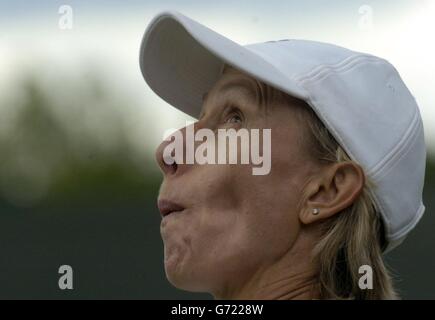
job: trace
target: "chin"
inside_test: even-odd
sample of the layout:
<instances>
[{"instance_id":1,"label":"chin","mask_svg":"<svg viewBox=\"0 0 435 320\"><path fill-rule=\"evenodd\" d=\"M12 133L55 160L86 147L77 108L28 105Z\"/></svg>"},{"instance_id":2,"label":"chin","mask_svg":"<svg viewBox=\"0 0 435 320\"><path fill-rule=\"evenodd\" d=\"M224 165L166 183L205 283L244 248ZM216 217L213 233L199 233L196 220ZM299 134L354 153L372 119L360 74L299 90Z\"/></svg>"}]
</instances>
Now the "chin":
<instances>
[{"instance_id":1,"label":"chin","mask_svg":"<svg viewBox=\"0 0 435 320\"><path fill-rule=\"evenodd\" d=\"M166 276L169 282L175 287L182 290L193 292L208 292L207 286L205 285L205 281L201 281L201 279L197 276L201 273L199 271L186 265L177 265L165 262L165 270Z\"/></svg>"}]
</instances>

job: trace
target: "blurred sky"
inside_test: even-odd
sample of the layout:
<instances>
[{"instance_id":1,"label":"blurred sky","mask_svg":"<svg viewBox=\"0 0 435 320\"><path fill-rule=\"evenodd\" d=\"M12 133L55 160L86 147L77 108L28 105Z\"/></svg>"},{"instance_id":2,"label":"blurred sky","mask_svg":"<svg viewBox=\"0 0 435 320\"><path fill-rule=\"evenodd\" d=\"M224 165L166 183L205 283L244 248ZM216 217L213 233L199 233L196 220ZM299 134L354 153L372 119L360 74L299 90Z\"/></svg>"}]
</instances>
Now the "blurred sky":
<instances>
[{"instance_id":1,"label":"blurred sky","mask_svg":"<svg viewBox=\"0 0 435 320\"><path fill-rule=\"evenodd\" d=\"M150 19L159 12L165 10L177 10L237 42L243 44L285 38L299 38L329 42L384 57L394 64L419 103L424 121L427 145L435 151L435 98L433 92L435 68L435 47L433 39L435 28L435 1L388 0L384 1L314 1L310 0L300 1L232 1L132 0L86 1L82 0L42 1L0 1L0 116L5 116L19 95L18 81L23 73L30 70L40 77L40 82L50 88L54 80L59 86L65 77L79 79L87 69L96 70L113 91L126 97L128 102L125 108L131 122L131 135L138 145L156 146L166 129L183 126L189 118L168 105L152 93L143 81L138 64L138 51L142 35ZM69 5L73 10L73 24L71 30L62 30L59 26L59 8L63 5ZM62 98L61 92L54 93Z\"/></svg>"}]
</instances>

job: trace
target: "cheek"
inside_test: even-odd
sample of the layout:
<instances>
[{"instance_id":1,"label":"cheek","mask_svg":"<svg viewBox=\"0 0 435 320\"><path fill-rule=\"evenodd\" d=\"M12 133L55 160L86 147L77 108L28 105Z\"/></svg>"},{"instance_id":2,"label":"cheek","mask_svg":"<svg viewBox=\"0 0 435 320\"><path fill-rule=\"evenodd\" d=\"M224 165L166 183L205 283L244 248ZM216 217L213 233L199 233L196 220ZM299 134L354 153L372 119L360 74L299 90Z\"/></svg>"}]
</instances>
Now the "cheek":
<instances>
[{"instance_id":1,"label":"cheek","mask_svg":"<svg viewBox=\"0 0 435 320\"><path fill-rule=\"evenodd\" d=\"M194 208L195 212L194 221L192 225L192 234L198 247L203 251L208 248L211 251L216 251L228 241L236 231L234 229L237 225L240 208L243 201L243 194L239 193L244 168L237 168L237 166L225 165L212 165L198 168L198 177L197 192L195 195L195 201L198 205Z\"/></svg>"},{"instance_id":2,"label":"cheek","mask_svg":"<svg viewBox=\"0 0 435 320\"><path fill-rule=\"evenodd\" d=\"M299 230L299 222L295 209L297 199L296 193L292 193L290 185L280 181L284 179L282 174L262 176L253 176L250 166L215 166L221 168L213 181L214 185L204 184L203 192L203 205L191 228L192 244L195 260L200 260L198 267L211 273L229 277L233 274L240 276L241 272L248 272L250 268L255 268L260 265L274 260L288 250L292 244Z\"/></svg>"},{"instance_id":3,"label":"cheek","mask_svg":"<svg viewBox=\"0 0 435 320\"><path fill-rule=\"evenodd\" d=\"M280 256L291 247L299 231L300 224L296 207L298 200L297 193L289 191L292 189L289 183L283 183L283 175L276 177L272 174L263 178L253 177L243 210L240 213L240 219L241 229L245 231L240 233L240 240L248 244L265 263Z\"/></svg>"}]
</instances>

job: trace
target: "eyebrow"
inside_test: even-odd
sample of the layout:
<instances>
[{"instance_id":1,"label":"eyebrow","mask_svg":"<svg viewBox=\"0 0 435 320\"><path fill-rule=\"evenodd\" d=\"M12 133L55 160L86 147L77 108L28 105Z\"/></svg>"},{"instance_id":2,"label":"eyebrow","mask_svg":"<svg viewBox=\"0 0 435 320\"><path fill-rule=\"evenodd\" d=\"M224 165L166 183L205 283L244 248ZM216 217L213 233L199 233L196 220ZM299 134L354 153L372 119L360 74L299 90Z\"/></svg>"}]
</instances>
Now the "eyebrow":
<instances>
[{"instance_id":1,"label":"eyebrow","mask_svg":"<svg viewBox=\"0 0 435 320\"><path fill-rule=\"evenodd\" d=\"M223 85L221 86L220 90L223 94L226 91L232 90L238 87L245 90L249 92L251 97L255 97L255 101L259 102L258 99L260 91L260 88L258 83L253 79L245 78L246 77L242 78L239 78L233 79L227 82Z\"/></svg>"},{"instance_id":2,"label":"eyebrow","mask_svg":"<svg viewBox=\"0 0 435 320\"><path fill-rule=\"evenodd\" d=\"M262 103L262 95L261 88L259 84L255 79L245 78L238 77L230 80L222 85L219 89L219 94L225 94L225 92L239 88L243 89L244 92L248 92L250 94L242 94L245 96L249 97L255 104L258 109ZM203 94L202 98L203 104L209 97L209 93L211 92L207 92ZM199 118L203 117L203 111L200 112Z\"/></svg>"}]
</instances>

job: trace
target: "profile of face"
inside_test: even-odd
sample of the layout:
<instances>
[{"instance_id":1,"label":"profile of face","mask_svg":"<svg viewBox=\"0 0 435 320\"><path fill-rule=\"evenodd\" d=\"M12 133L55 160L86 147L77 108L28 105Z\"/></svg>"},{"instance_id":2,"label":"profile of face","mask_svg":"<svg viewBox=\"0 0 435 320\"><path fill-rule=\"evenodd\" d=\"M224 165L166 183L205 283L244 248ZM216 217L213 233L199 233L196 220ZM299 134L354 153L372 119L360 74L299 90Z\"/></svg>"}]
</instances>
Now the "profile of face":
<instances>
[{"instance_id":1,"label":"profile of face","mask_svg":"<svg viewBox=\"0 0 435 320\"><path fill-rule=\"evenodd\" d=\"M319 239L320 229L317 222L326 219L351 203L362 187L362 173L351 165L336 165L322 166L310 154L305 137L307 131L295 107L279 103L263 103L256 80L245 74L232 68L226 68L219 79L205 97L198 121L192 124L194 131L205 127L215 131L219 129L271 129L271 171L265 175L252 175L252 166L244 164L166 164L163 160L163 151L168 142L164 140L156 152L156 158L163 172L164 178L160 189L159 202L163 207L169 203L173 212L163 215L161 223L161 233L164 244L164 262L167 278L176 287L191 291L209 292L218 298L257 297L252 292L261 292L262 288L280 286L280 282L290 271L312 282L316 271L310 257L310 252ZM312 215L312 208L320 208L320 214ZM186 127L180 130L185 135Z\"/></svg>"}]
</instances>

